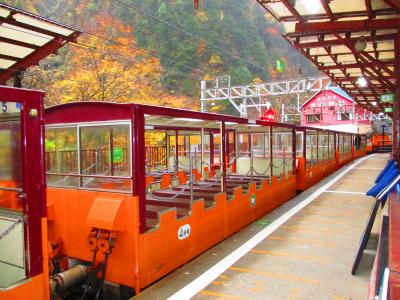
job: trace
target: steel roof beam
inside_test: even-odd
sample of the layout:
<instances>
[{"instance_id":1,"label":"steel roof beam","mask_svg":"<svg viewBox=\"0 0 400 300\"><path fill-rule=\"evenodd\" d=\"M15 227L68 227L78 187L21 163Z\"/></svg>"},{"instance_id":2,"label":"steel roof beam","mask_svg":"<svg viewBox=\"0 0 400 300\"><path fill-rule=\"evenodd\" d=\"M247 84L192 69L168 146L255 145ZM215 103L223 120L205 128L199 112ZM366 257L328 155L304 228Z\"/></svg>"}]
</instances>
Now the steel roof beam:
<instances>
[{"instance_id":1,"label":"steel roof beam","mask_svg":"<svg viewBox=\"0 0 400 300\"><path fill-rule=\"evenodd\" d=\"M336 82L335 79L335 78L332 74L328 72L324 72L328 77L332 79L333 83L334 82L344 90L349 92L350 96L351 95L350 90L347 89L345 85L344 85L340 82ZM319 67L319 65L317 61L310 55L309 54L305 49L297 48L299 52L300 51L304 55L313 63L318 67ZM293 44L286 36L283 36L292 46ZM349 81L356 85L352 80L347 80ZM365 96L362 97L366 100L367 100L367 97ZM357 99L353 99L357 102L359 102L355 100ZM362 106L365 106L361 104L359 104ZM336 60L334 59L333 59L334 61ZM360 92L362 93L361 90ZM346 74L345 72L344 74Z\"/></svg>"},{"instance_id":2,"label":"steel roof beam","mask_svg":"<svg viewBox=\"0 0 400 300\"><path fill-rule=\"evenodd\" d=\"M28 24L20 22L14 19L12 15L8 16L10 17L0 17L0 23L7 24L8 24L22 28L28 30L38 33L50 36L51 37L60 37L62 38L70 41L75 39L79 34L78 32L74 32L69 36L62 35L52 31L41 28L40 27L32 26Z\"/></svg>"},{"instance_id":3,"label":"steel roof beam","mask_svg":"<svg viewBox=\"0 0 400 300\"><path fill-rule=\"evenodd\" d=\"M42 59L55 52L63 45L68 41L58 38L50 41L46 44L36 51L30 54L22 60L13 65L11 69L7 69L0 73L0 84L5 84L7 80L11 77L15 70L24 70L29 67L38 63Z\"/></svg>"},{"instance_id":4,"label":"steel roof beam","mask_svg":"<svg viewBox=\"0 0 400 300\"><path fill-rule=\"evenodd\" d=\"M321 0L321 3L324 8L324 9L332 22L333 21L336 19L332 12L332 10L330 8L329 4L330 0Z\"/></svg>"},{"instance_id":5,"label":"steel roof beam","mask_svg":"<svg viewBox=\"0 0 400 300\"><path fill-rule=\"evenodd\" d=\"M349 68L361 68L365 67L365 64L357 62L357 63L342 64L334 65L326 65L320 64L320 69L323 70L333 70L342 68L342 67L346 69ZM385 61L384 63L387 65L393 66L395 62L394 60L389 60L391 61ZM371 62L371 65L378 67L378 64Z\"/></svg>"},{"instance_id":6,"label":"steel roof beam","mask_svg":"<svg viewBox=\"0 0 400 300\"><path fill-rule=\"evenodd\" d=\"M371 19L373 18L372 8L371 4L371 0L365 0L365 4L367 9L368 18Z\"/></svg>"},{"instance_id":7,"label":"steel roof beam","mask_svg":"<svg viewBox=\"0 0 400 300\"><path fill-rule=\"evenodd\" d=\"M26 48L33 49L37 49L41 47L33 44L32 44L16 40L0 36L0 42L4 42L5 43L14 45Z\"/></svg>"},{"instance_id":8,"label":"steel roof beam","mask_svg":"<svg viewBox=\"0 0 400 300\"><path fill-rule=\"evenodd\" d=\"M297 48L297 47L306 48L317 48L325 46L336 46L343 45L343 43L340 39L336 39L334 40L330 40L314 42L300 43L302 42L295 42L294 46ZM381 35L367 36L362 38L367 42L380 41L384 41L393 40L396 36L396 34L383 34ZM355 42L359 40L361 38L357 37L359 38L347 38L344 40L351 42ZM289 33L288 38L291 38L291 35Z\"/></svg>"},{"instance_id":9,"label":"steel roof beam","mask_svg":"<svg viewBox=\"0 0 400 300\"><path fill-rule=\"evenodd\" d=\"M302 23L296 23L295 27L295 31L301 33L309 33L313 32L318 33L326 33L324 32L332 33L349 32L360 31L379 30L392 28L396 28L400 27L400 18L392 18L390 19L383 19L363 20L341 21L318 22Z\"/></svg>"},{"instance_id":10,"label":"steel roof beam","mask_svg":"<svg viewBox=\"0 0 400 300\"><path fill-rule=\"evenodd\" d=\"M21 59L18 57L13 56L9 55L1 54L0 52L0 59L8 60L16 62L17 61Z\"/></svg>"},{"instance_id":11,"label":"steel roof beam","mask_svg":"<svg viewBox=\"0 0 400 300\"><path fill-rule=\"evenodd\" d=\"M368 14L364 11L358 11L356 12L335 13L334 15L337 19L341 19L359 17L368 17ZM397 13L395 9L380 9L376 10L373 10L373 14L376 16L383 16L394 15ZM317 20L323 19L327 17L326 15L322 14L314 14L316 15L302 16L302 17L304 21ZM297 20L292 16L286 16L281 18L277 17L275 18L278 20L284 22L293 22ZM269 10L268 9L266 8L268 12Z\"/></svg>"},{"instance_id":12,"label":"steel roof beam","mask_svg":"<svg viewBox=\"0 0 400 300\"><path fill-rule=\"evenodd\" d=\"M295 18L297 21L302 22L303 20L302 16L301 16L295 8L294 5L291 4L289 0L281 0L281 1L292 14Z\"/></svg>"},{"instance_id":13,"label":"steel roof beam","mask_svg":"<svg viewBox=\"0 0 400 300\"><path fill-rule=\"evenodd\" d=\"M393 76L394 72L387 67L378 60L377 60L367 53L362 52L358 52L355 48L354 44L353 44L345 39L341 38L337 33L336 37L342 41L345 46L349 48L354 56L362 59L366 65L367 66L374 70L375 73L379 75L381 73L380 69L384 70L384 71ZM369 65L370 62L374 62L372 63L379 65L378 69L372 65ZM392 86L394 90L394 85L390 82L388 82L389 86Z\"/></svg>"},{"instance_id":14,"label":"steel roof beam","mask_svg":"<svg viewBox=\"0 0 400 300\"><path fill-rule=\"evenodd\" d=\"M397 10L400 10L400 2L397 0L384 0L384 2L391 6L393 8Z\"/></svg>"}]
</instances>

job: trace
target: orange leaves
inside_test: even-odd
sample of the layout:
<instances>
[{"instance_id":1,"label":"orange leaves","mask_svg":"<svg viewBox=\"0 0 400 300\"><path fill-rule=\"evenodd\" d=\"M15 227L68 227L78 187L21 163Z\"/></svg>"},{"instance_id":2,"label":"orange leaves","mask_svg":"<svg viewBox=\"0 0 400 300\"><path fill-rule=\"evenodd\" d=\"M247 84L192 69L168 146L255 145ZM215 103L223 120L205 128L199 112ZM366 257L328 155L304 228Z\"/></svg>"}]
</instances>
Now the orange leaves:
<instances>
[{"instance_id":1,"label":"orange leaves","mask_svg":"<svg viewBox=\"0 0 400 300\"><path fill-rule=\"evenodd\" d=\"M63 56L64 62L53 61L53 64L60 66L51 71L51 75L41 66L34 68L32 72L39 75L41 87L47 90L47 104L52 105L75 101L92 101L131 102L180 107L184 106L187 102L186 98L170 94L164 91L160 81L163 70L158 59L150 55L144 50L135 47L134 31L132 27L109 15L97 15L92 18L89 31L103 37L108 37L109 41L90 35L82 35L77 45L85 45L78 47L69 47L70 51ZM116 41L116 44L109 40Z\"/></svg>"}]
</instances>

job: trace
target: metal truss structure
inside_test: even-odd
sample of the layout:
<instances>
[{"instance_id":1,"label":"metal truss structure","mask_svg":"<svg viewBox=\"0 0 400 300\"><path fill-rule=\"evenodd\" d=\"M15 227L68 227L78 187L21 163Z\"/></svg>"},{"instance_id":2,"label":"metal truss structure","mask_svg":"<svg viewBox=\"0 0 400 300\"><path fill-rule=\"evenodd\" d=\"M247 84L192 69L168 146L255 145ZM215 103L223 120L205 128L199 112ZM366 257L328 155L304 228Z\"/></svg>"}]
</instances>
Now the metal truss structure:
<instances>
[{"instance_id":1,"label":"metal truss structure","mask_svg":"<svg viewBox=\"0 0 400 300\"><path fill-rule=\"evenodd\" d=\"M207 87L206 81L201 81L201 111L207 111L207 102L210 105L214 105L218 101L228 100L239 113L241 117L248 117L248 108L255 108L260 114L262 107L270 106L268 97L295 94L297 94L297 112L301 104L299 95L302 93L315 92L331 87L332 83L330 77L313 77L309 78L304 78L296 80L291 80L254 84L243 86L231 86L230 84L226 86L218 86L218 80L216 86L211 88Z\"/></svg>"}]
</instances>

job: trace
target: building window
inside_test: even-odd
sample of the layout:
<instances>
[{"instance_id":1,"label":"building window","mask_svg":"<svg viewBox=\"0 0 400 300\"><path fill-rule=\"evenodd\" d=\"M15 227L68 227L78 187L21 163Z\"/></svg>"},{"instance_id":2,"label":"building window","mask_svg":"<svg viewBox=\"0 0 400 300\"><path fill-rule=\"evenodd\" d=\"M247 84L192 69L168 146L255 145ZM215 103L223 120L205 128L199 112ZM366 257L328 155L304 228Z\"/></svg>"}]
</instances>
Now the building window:
<instances>
[{"instance_id":1,"label":"building window","mask_svg":"<svg viewBox=\"0 0 400 300\"><path fill-rule=\"evenodd\" d=\"M319 105L319 107L324 107L325 105L325 103L324 102L320 102Z\"/></svg>"},{"instance_id":2,"label":"building window","mask_svg":"<svg viewBox=\"0 0 400 300\"><path fill-rule=\"evenodd\" d=\"M331 107L335 106L335 101L329 101L328 106Z\"/></svg>"},{"instance_id":3,"label":"building window","mask_svg":"<svg viewBox=\"0 0 400 300\"><path fill-rule=\"evenodd\" d=\"M339 105L340 107L344 106L344 100L339 100Z\"/></svg>"},{"instance_id":4,"label":"building window","mask_svg":"<svg viewBox=\"0 0 400 300\"><path fill-rule=\"evenodd\" d=\"M353 118L353 114L350 112L338 112L337 115L337 120L352 120Z\"/></svg>"},{"instance_id":5,"label":"building window","mask_svg":"<svg viewBox=\"0 0 400 300\"><path fill-rule=\"evenodd\" d=\"M322 114L318 113L319 114L312 114L306 115L307 121L307 123L316 123L321 121L322 119Z\"/></svg>"}]
</instances>

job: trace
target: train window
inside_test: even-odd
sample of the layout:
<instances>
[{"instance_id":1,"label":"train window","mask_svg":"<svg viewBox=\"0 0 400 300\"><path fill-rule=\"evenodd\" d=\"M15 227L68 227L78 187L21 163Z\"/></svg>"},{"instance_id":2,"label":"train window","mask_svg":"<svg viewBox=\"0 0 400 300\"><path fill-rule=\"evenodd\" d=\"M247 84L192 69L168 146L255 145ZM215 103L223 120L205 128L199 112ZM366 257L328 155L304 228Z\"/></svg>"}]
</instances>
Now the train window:
<instances>
[{"instance_id":1,"label":"train window","mask_svg":"<svg viewBox=\"0 0 400 300\"><path fill-rule=\"evenodd\" d=\"M329 159L331 159L335 157L335 135L334 133L330 133L329 136Z\"/></svg>"},{"instance_id":2,"label":"train window","mask_svg":"<svg viewBox=\"0 0 400 300\"><path fill-rule=\"evenodd\" d=\"M303 133L301 132L296 132L296 156L298 157L302 157L303 155Z\"/></svg>"},{"instance_id":3,"label":"train window","mask_svg":"<svg viewBox=\"0 0 400 300\"><path fill-rule=\"evenodd\" d=\"M131 163L130 154L131 150L130 143L130 124L119 124L117 125L91 126L80 127L80 165L81 183L82 187L94 189L99 189L125 191L131 191Z\"/></svg>"},{"instance_id":4,"label":"train window","mask_svg":"<svg viewBox=\"0 0 400 300\"><path fill-rule=\"evenodd\" d=\"M317 139L316 130L307 130L306 133L306 161L307 167L308 167L316 163L318 159L318 155L317 150L318 149L317 144Z\"/></svg>"},{"instance_id":5,"label":"train window","mask_svg":"<svg viewBox=\"0 0 400 300\"><path fill-rule=\"evenodd\" d=\"M318 159L320 160L324 160L328 159L329 151L329 144L328 134L323 132L319 132L318 137Z\"/></svg>"},{"instance_id":6,"label":"train window","mask_svg":"<svg viewBox=\"0 0 400 300\"><path fill-rule=\"evenodd\" d=\"M252 147L253 157L264 157L266 156L265 147L265 134L263 133L252 133Z\"/></svg>"},{"instance_id":7,"label":"train window","mask_svg":"<svg viewBox=\"0 0 400 300\"><path fill-rule=\"evenodd\" d=\"M273 149L273 156L272 160L273 172L274 175L287 174L293 171L293 167L292 130L287 128L279 127L273 127L272 145Z\"/></svg>"},{"instance_id":8,"label":"train window","mask_svg":"<svg viewBox=\"0 0 400 300\"><path fill-rule=\"evenodd\" d=\"M15 120L15 118L3 121L3 117L0 121L0 188L21 188L22 184L21 162L20 129L20 122ZM22 210L22 208L18 201L14 200L10 202L15 202L13 208L20 210Z\"/></svg>"},{"instance_id":9,"label":"train window","mask_svg":"<svg viewBox=\"0 0 400 300\"><path fill-rule=\"evenodd\" d=\"M3 107L7 108L0 111L0 235L0 289L8 287L26 278L25 263L24 227L23 224L24 217L23 208L23 198L19 197L23 192L22 173L21 129L20 122L20 104L9 102L2 102Z\"/></svg>"},{"instance_id":10,"label":"train window","mask_svg":"<svg viewBox=\"0 0 400 300\"><path fill-rule=\"evenodd\" d=\"M46 129L46 140L45 144L46 154L46 163L47 181L49 186L120 191L125 192L131 191L131 169L130 124L119 124L117 125L83 126L77 125L65 127L49 128Z\"/></svg>"},{"instance_id":11,"label":"train window","mask_svg":"<svg viewBox=\"0 0 400 300\"><path fill-rule=\"evenodd\" d=\"M322 121L322 114L318 113L314 114L309 114L306 116L307 122L308 123L317 123Z\"/></svg>"},{"instance_id":12,"label":"train window","mask_svg":"<svg viewBox=\"0 0 400 300\"><path fill-rule=\"evenodd\" d=\"M49 174L56 174L54 175L48 175L47 180L49 185L71 187L77 187L79 183L79 177L69 176L68 175L73 174L78 175L78 152L77 133L76 126L72 127L46 129L45 151L46 153L46 172Z\"/></svg>"},{"instance_id":13,"label":"train window","mask_svg":"<svg viewBox=\"0 0 400 300\"><path fill-rule=\"evenodd\" d=\"M250 143L249 145L250 138L250 134L248 133L238 133L238 139L239 155L240 157L249 156L250 156Z\"/></svg>"},{"instance_id":14,"label":"train window","mask_svg":"<svg viewBox=\"0 0 400 300\"><path fill-rule=\"evenodd\" d=\"M162 171L168 169L168 164L167 149L166 145L168 137L168 133L164 131L151 131L145 130L145 142L146 148L145 146L146 160L146 171L147 173L155 171Z\"/></svg>"}]
</instances>

